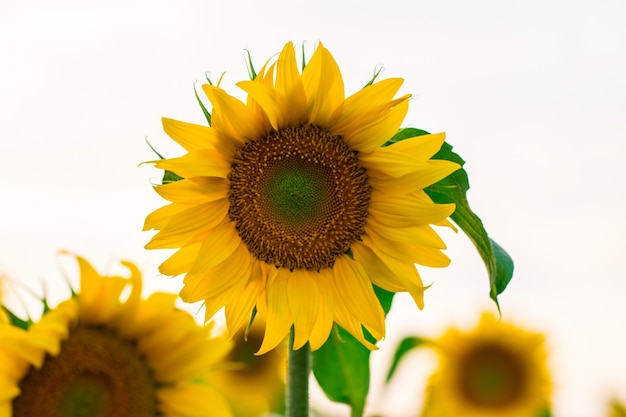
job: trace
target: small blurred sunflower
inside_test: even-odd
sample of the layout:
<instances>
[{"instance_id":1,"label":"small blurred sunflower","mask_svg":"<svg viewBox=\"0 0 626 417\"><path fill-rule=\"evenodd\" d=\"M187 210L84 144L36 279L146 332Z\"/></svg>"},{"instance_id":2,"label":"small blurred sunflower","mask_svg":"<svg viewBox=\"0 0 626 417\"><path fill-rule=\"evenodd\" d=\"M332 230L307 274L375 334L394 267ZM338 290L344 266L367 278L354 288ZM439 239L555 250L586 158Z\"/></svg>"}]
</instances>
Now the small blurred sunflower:
<instances>
[{"instance_id":1,"label":"small blurred sunflower","mask_svg":"<svg viewBox=\"0 0 626 417\"><path fill-rule=\"evenodd\" d=\"M101 276L84 258L77 257L80 271L80 292L42 315L40 320L31 324L25 329L5 323L0 324L0 417L28 417L85 416L95 417L126 416L228 417L232 415L223 397L209 385L200 381L227 355L230 345L225 338L209 338L209 328L198 326L189 314L175 308L173 294L155 293L146 299L141 299L141 273L131 262L121 262L130 272L130 278Z\"/></svg>"},{"instance_id":2,"label":"small blurred sunflower","mask_svg":"<svg viewBox=\"0 0 626 417\"><path fill-rule=\"evenodd\" d=\"M615 399L610 402L609 407L608 417L626 417L626 405L618 400L616 399Z\"/></svg>"},{"instance_id":3,"label":"small blurred sunflower","mask_svg":"<svg viewBox=\"0 0 626 417\"><path fill-rule=\"evenodd\" d=\"M551 383L546 363L546 355L543 335L530 332L510 324L500 322L493 315L484 313L479 324L473 331L463 332L457 329L450 329L434 344L440 348L440 364L438 370L430 377L423 417L447 417L452 416L475 417L537 417L545 415L550 405Z\"/></svg>"},{"instance_id":4,"label":"small blurred sunflower","mask_svg":"<svg viewBox=\"0 0 626 417\"><path fill-rule=\"evenodd\" d=\"M232 338L233 346L225 361L231 366L224 370L215 372L214 382L224 394L231 405L236 417L257 417L271 411L279 413L284 409L285 380L287 353L287 349L274 349L264 355L254 355L261 345L264 333L264 326L258 318L248 330L241 330Z\"/></svg>"},{"instance_id":5,"label":"small blurred sunflower","mask_svg":"<svg viewBox=\"0 0 626 417\"><path fill-rule=\"evenodd\" d=\"M294 326L294 350L309 342L313 351L323 345L329 335L334 321L371 349L376 347L365 338L363 327L378 341L385 335L384 314L372 285L394 292L408 291L422 309L424 286L414 264L436 267L448 266L449 260L441 251L446 245L430 225L450 225L446 219L455 209L454 204L435 204L422 190L460 168L457 163L430 159L444 143L445 134L417 136L382 147L398 131L408 109L409 94L394 99L404 80L396 77L371 84L345 99L343 77L331 54L321 43L300 73L292 43L287 43L275 61L268 61L258 74L251 68L252 79L236 84L248 95L245 104L214 84L202 86L213 107L209 127L163 118L164 131L188 152L181 157L154 161L156 167L174 174L177 181L155 186L155 190L170 203L147 216L144 229L158 230L146 248L179 249L159 267L164 275L186 274L181 296L187 302L205 301L207 319L225 306L227 326L231 335L246 325L255 306L267 325L259 355L276 347Z\"/></svg>"}]
</instances>

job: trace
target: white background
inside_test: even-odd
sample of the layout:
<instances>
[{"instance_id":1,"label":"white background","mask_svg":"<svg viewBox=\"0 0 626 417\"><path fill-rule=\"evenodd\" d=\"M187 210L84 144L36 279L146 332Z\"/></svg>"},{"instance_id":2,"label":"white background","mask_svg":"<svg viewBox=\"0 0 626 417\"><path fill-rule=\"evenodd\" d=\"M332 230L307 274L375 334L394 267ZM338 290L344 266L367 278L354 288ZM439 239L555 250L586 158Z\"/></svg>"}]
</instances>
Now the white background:
<instances>
[{"instance_id":1,"label":"white background","mask_svg":"<svg viewBox=\"0 0 626 417\"><path fill-rule=\"evenodd\" d=\"M470 201L491 234L516 260L516 276L500 300L505 319L547 334L555 386L553 411L560 417L604 416L608 399L616 394L626 401L626 281L624 167L626 108L626 2L622 0L569 1L340 1L130 1L0 1L0 272L41 294L43 284L52 299L63 286L57 250L67 249L88 257L100 270L113 271L120 259L131 259L145 271L148 287L179 291L180 281L158 275L157 268L168 253L142 249L152 234L140 232L145 215L164 204L150 186L159 179L158 170L137 164L155 157L143 141L146 136L164 155L173 156L181 152L161 130L161 115L201 124L204 120L193 95L193 82L202 82L206 70L216 79L226 70L223 86L234 94L234 83L246 77L243 49L249 49L258 68L288 40L306 44L308 57L318 40L330 49L342 69L349 95L369 80L376 66L384 66L382 77L400 76L406 80L401 92L414 94L405 124L434 132L446 130L448 140L464 158L471 182ZM493 311L485 270L466 236L443 231L453 263L445 270L422 270L426 282L435 283L427 293L425 310L419 313L408 297L400 294L389 318L388 337L375 357L368 413L394 416L415 416L426 376L434 366L428 353L412 354L391 385L382 389L382 375L397 341L407 334L438 335L449 325L473 326L483 309ZM312 397L323 411L347 414L345 407L332 407L315 391Z\"/></svg>"}]
</instances>

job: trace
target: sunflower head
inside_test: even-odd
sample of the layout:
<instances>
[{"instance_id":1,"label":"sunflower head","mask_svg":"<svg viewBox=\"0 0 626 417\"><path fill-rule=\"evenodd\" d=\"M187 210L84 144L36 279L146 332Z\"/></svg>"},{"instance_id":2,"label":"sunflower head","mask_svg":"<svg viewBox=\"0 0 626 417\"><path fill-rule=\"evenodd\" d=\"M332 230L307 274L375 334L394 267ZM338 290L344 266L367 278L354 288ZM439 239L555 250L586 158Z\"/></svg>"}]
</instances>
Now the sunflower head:
<instances>
[{"instance_id":1,"label":"sunflower head","mask_svg":"<svg viewBox=\"0 0 626 417\"><path fill-rule=\"evenodd\" d=\"M530 332L510 324L499 322L492 314L484 314L477 328L470 332L451 329L436 342L441 349L440 354L441 360L439 369L431 376L424 417L459 415L471 417L530 417L542 415L549 407L550 402L551 384L546 364L546 355L543 335Z\"/></svg>"},{"instance_id":2,"label":"sunflower head","mask_svg":"<svg viewBox=\"0 0 626 417\"><path fill-rule=\"evenodd\" d=\"M430 225L449 225L445 219L454 211L454 204L436 205L422 190L460 168L453 162L431 159L444 142L445 134L415 137L382 147L399 129L408 108L409 95L396 96L404 80L395 78L369 84L346 99L342 75L331 53L320 43L302 71L298 69L293 44L287 43L275 60L268 61L253 79L236 83L248 96L243 103L218 86L202 86L213 108L208 127L163 118L164 131L187 151L184 156L154 161L156 167L174 174L178 181L154 187L170 203L148 215L144 228L158 230L146 247L178 249L159 269L166 275L186 274L181 296L187 302L204 300L208 319L224 306L229 333L235 334L249 319L255 308L267 324L260 354L277 347L291 327L295 329L294 350L309 342L313 350L322 346L336 322L371 349L375 346L364 338L364 329L378 341L384 336L384 313L372 287L410 292L421 309L424 286L414 264L443 267L450 262L441 251L445 245Z\"/></svg>"},{"instance_id":3,"label":"sunflower head","mask_svg":"<svg viewBox=\"0 0 626 417\"><path fill-rule=\"evenodd\" d=\"M129 262L122 262L130 270L130 277L102 276L83 258L77 257L80 269L81 291L43 314L40 319L24 329L0 322L0 384L0 408L2 416L108 416L113 415L152 416L196 416L199 409L208 416L231 417L230 410L222 396L209 385L198 381L227 354L230 344L223 338L210 338L206 327L199 327L189 314L175 308L173 294L155 293L145 300L141 298L141 276L137 268Z\"/></svg>"}]
</instances>

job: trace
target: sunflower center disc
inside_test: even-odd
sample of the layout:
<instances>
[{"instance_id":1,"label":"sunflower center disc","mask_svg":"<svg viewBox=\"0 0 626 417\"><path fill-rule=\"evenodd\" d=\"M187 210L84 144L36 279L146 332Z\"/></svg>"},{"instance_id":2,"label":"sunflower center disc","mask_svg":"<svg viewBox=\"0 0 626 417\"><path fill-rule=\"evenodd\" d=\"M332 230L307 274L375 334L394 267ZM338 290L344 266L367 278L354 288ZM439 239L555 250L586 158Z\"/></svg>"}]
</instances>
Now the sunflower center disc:
<instances>
[{"instance_id":1,"label":"sunflower center disc","mask_svg":"<svg viewBox=\"0 0 626 417\"><path fill-rule=\"evenodd\" d=\"M525 395L526 385L526 371L524 366L514 354L495 344L483 346L468 354L461 362L459 388L465 399L477 405L492 407L502 407L514 404Z\"/></svg>"},{"instance_id":2,"label":"sunflower center disc","mask_svg":"<svg viewBox=\"0 0 626 417\"><path fill-rule=\"evenodd\" d=\"M255 258L270 264L291 269L319 270L333 266L335 259L347 252L351 244L359 238L363 231L371 194L371 189L365 169L359 164L356 152L350 150L341 137L331 135L327 130L311 125L300 125L274 131L256 140L248 142L235 154L229 179L231 183L229 217L235 223L238 234Z\"/></svg>"},{"instance_id":3,"label":"sunflower center disc","mask_svg":"<svg viewBox=\"0 0 626 417\"><path fill-rule=\"evenodd\" d=\"M156 416L156 401L154 380L149 368L133 344L119 338L105 329L80 326L71 332L69 339L62 343L60 354L54 357L47 356L41 370L32 368L20 382L19 386L22 392L13 402L14 415L22 417L62 417Z\"/></svg>"}]
</instances>

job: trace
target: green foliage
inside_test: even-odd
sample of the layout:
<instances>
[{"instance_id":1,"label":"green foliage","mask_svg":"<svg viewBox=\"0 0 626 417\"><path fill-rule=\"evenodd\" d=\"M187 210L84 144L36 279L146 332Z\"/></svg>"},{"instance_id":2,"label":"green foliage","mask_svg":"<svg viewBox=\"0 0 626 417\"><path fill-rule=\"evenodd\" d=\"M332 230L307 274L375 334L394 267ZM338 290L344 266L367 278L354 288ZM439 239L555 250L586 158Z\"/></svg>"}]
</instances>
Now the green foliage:
<instances>
[{"instance_id":1,"label":"green foliage","mask_svg":"<svg viewBox=\"0 0 626 417\"><path fill-rule=\"evenodd\" d=\"M428 187L424 190L434 202L441 204L452 203L456 204L456 209L451 218L466 234L475 246L487 268L490 284L490 296L499 307L497 296L504 291L512 277L514 268L513 260L503 248L489 237L481 220L470 208L466 194L470 187L467 172L463 169L459 169L447 177ZM452 151L452 146L445 142L439 151L431 159L435 159L453 161L463 166L465 162L459 155ZM386 146L399 141L429 133L419 129L407 128L401 130L389 141L385 144Z\"/></svg>"},{"instance_id":2,"label":"green foliage","mask_svg":"<svg viewBox=\"0 0 626 417\"><path fill-rule=\"evenodd\" d=\"M335 329L322 347L312 353L313 357L312 367L315 378L330 400L350 405L352 417L358 417L363 415L365 404L369 389L370 372L369 361L371 351L360 343L360 342L339 326L335 324ZM385 313L389 311L393 299L394 293L382 289L375 286L373 287ZM366 337L372 342L376 341L367 334Z\"/></svg>"},{"instance_id":3,"label":"green foliage","mask_svg":"<svg viewBox=\"0 0 626 417\"><path fill-rule=\"evenodd\" d=\"M397 369L398 365L400 361L407 353L416 348L424 344L429 343L429 341L425 339L417 337L407 337L401 341L397 348L393 358L392 363L388 372L386 379L387 382L389 382Z\"/></svg>"},{"instance_id":4,"label":"green foliage","mask_svg":"<svg viewBox=\"0 0 626 417\"><path fill-rule=\"evenodd\" d=\"M362 416L369 387L370 374L369 363L370 350L339 326L335 325L335 329L326 342L321 348L313 352L313 361L312 366L315 377L329 399L336 402L347 404L351 406L351 415L355 417Z\"/></svg>"}]
</instances>

